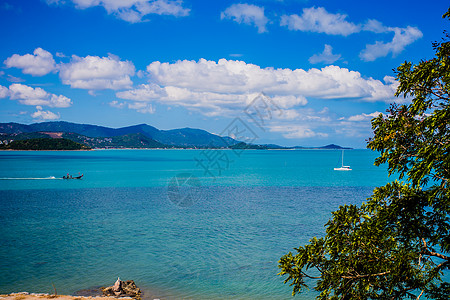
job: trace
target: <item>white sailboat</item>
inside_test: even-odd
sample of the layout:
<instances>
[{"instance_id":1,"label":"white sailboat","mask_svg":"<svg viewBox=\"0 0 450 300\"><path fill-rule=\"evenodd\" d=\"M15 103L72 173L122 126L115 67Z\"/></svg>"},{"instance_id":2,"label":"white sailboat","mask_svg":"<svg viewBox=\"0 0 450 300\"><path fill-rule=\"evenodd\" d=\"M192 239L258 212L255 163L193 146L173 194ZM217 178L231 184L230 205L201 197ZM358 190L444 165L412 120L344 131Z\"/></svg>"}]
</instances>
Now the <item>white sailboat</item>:
<instances>
[{"instance_id":1,"label":"white sailboat","mask_svg":"<svg viewBox=\"0 0 450 300\"><path fill-rule=\"evenodd\" d=\"M336 171L350 171L353 170L349 167L351 166L344 166L344 150L342 150L342 154L341 167L335 168L333 169Z\"/></svg>"}]
</instances>

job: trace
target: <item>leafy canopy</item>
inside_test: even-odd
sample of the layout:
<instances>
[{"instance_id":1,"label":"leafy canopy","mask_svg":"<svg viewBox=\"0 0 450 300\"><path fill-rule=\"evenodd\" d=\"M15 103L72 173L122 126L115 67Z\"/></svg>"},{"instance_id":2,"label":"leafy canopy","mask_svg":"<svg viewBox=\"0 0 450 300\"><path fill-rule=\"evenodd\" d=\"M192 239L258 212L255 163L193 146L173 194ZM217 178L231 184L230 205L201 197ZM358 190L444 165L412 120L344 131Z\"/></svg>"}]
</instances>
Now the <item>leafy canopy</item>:
<instances>
[{"instance_id":1,"label":"leafy canopy","mask_svg":"<svg viewBox=\"0 0 450 300\"><path fill-rule=\"evenodd\" d=\"M288 253L279 260L280 275L286 275L285 283L290 283L294 295L307 289L311 279L316 282L314 289L320 292L318 299L397 299L426 297L430 299L449 299L450 283L443 281L443 272L450 268L450 192L449 184L450 175L450 37L446 32L442 41L433 43L435 58L414 64L405 62L395 70L399 85L395 96L403 96L410 104L398 105L393 103L385 115L381 114L372 120L374 135L367 147L381 153L375 161L376 166L387 162L389 174L397 173L402 181L396 181L375 189L372 196L360 207L345 204L332 214L332 218L326 223L326 237L310 239L309 244L295 248L296 254ZM450 18L450 8L443 17Z\"/></svg>"}]
</instances>

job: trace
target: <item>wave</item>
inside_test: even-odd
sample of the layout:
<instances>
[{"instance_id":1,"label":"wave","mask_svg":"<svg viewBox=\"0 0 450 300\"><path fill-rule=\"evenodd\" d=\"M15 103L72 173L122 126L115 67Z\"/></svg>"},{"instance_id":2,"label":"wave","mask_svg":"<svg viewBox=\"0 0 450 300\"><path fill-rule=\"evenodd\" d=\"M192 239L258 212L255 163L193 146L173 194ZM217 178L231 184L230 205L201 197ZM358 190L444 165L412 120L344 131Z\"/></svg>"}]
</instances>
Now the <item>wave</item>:
<instances>
[{"instance_id":1,"label":"wave","mask_svg":"<svg viewBox=\"0 0 450 300\"><path fill-rule=\"evenodd\" d=\"M54 176L48 176L50 177L38 178L33 177L23 178L16 178L12 177L0 178L0 180L58 180L63 178L58 178Z\"/></svg>"}]
</instances>

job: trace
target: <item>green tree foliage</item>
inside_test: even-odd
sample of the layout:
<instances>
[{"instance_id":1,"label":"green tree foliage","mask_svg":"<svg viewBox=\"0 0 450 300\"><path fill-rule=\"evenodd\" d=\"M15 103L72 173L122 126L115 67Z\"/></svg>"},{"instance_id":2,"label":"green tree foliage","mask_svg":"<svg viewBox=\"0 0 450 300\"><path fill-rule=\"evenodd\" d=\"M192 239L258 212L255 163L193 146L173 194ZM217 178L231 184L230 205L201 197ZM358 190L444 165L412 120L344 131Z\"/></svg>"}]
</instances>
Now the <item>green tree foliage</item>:
<instances>
[{"instance_id":1,"label":"green tree foliage","mask_svg":"<svg viewBox=\"0 0 450 300\"><path fill-rule=\"evenodd\" d=\"M318 299L398 299L426 297L430 299L450 299L450 284L443 279L443 272L450 268L450 112L450 37L446 32L443 40L432 44L436 53L434 58L414 64L406 62L397 68L396 73L399 85L395 96L404 96L409 104L391 106L386 116L381 114L371 121L375 136L368 142L368 148L381 152L374 165L387 163L390 174L397 173L402 181L396 181L375 189L372 196L360 207L353 205L341 206L326 224L326 237L314 238L306 245L295 249L296 253L284 255L279 261L280 275L287 276L284 283L291 283L294 295L307 289L310 282L315 282L314 289L320 292ZM450 8L444 17L450 18Z\"/></svg>"},{"instance_id":2,"label":"green tree foliage","mask_svg":"<svg viewBox=\"0 0 450 300\"><path fill-rule=\"evenodd\" d=\"M16 140L7 145L0 145L0 150L87 150L92 149L87 146L79 143L77 143L67 139L38 138L31 138L33 139L20 140Z\"/></svg>"}]
</instances>

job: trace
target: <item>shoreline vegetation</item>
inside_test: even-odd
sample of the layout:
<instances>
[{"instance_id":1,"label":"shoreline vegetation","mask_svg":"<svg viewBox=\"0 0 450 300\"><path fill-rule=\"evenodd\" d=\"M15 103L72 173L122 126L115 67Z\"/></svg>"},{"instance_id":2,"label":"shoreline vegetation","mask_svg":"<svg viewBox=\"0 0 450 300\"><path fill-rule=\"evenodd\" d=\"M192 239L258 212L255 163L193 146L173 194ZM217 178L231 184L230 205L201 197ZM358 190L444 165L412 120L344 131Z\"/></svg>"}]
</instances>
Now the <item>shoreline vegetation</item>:
<instances>
[{"instance_id":1,"label":"shoreline vegetation","mask_svg":"<svg viewBox=\"0 0 450 300\"><path fill-rule=\"evenodd\" d=\"M30 150L33 151L52 151L75 150L87 151L92 150L128 150L135 149L148 150L152 149L157 150L205 150L209 149L224 150L351 150L352 148L331 144L319 147L300 147L302 146L287 147L276 145L261 145L242 142L228 146L204 146L166 145L158 143L149 143L138 134L108 138L93 138L85 137L82 140L79 135L72 133L50 132L35 132L27 134L10 134L0 133L0 150L7 151L17 150L24 151Z\"/></svg>"},{"instance_id":2,"label":"shoreline vegetation","mask_svg":"<svg viewBox=\"0 0 450 300\"><path fill-rule=\"evenodd\" d=\"M33 138L35 139L17 140L12 140L11 142L0 144L0 150L62 150L92 150L89 146L75 142L71 140L62 138Z\"/></svg>"}]
</instances>

